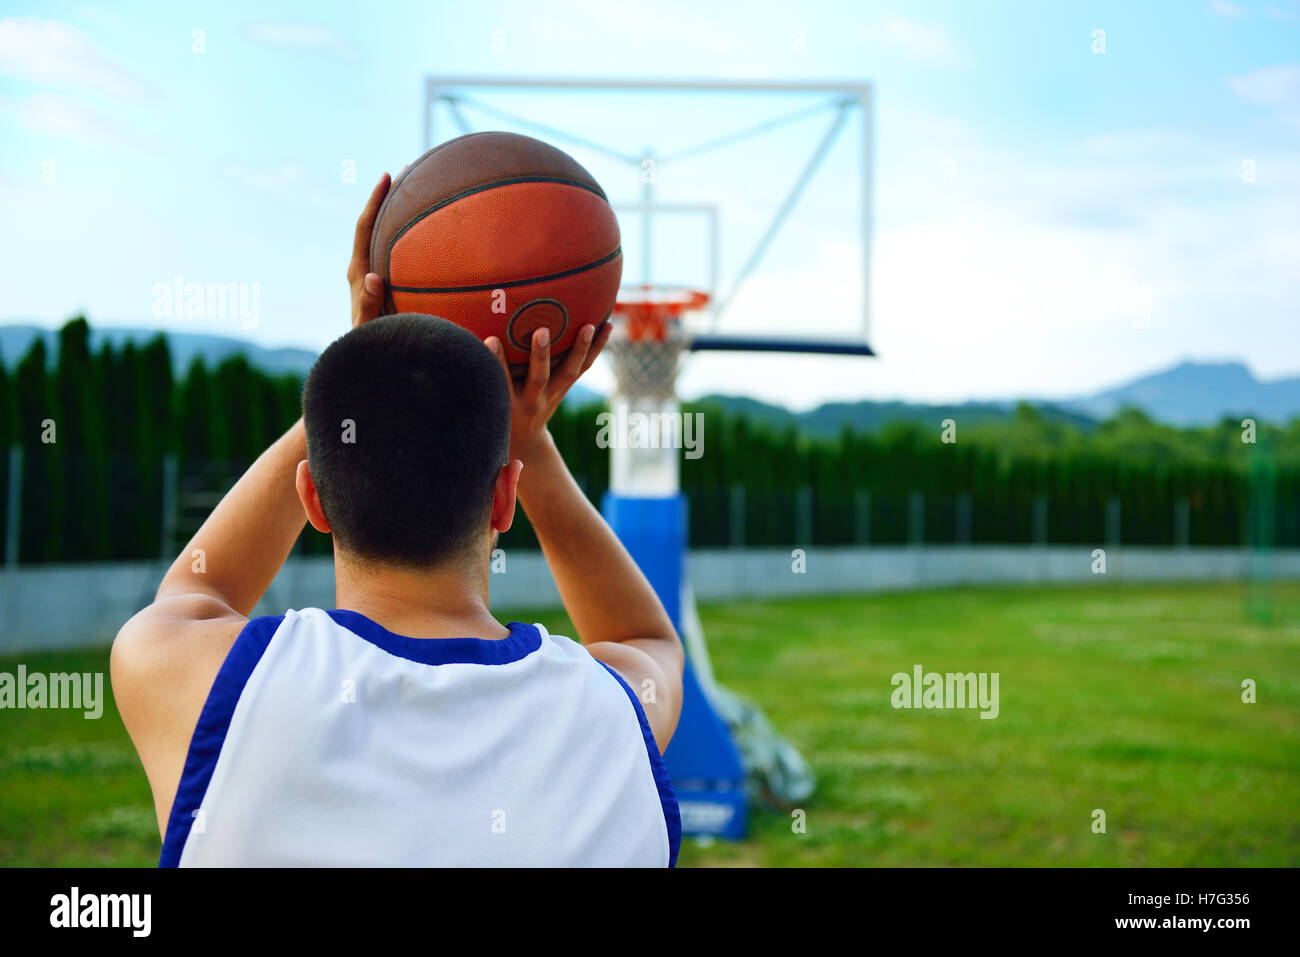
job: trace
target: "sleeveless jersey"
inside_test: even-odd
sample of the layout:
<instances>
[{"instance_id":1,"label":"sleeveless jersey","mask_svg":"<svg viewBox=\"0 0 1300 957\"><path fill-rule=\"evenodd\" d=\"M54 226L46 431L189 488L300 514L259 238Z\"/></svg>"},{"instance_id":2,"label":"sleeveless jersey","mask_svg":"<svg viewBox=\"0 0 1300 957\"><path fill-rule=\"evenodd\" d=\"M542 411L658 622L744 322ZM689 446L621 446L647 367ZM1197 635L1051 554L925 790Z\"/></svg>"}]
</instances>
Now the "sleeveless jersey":
<instances>
[{"instance_id":1,"label":"sleeveless jersey","mask_svg":"<svg viewBox=\"0 0 1300 957\"><path fill-rule=\"evenodd\" d=\"M624 679L570 638L549 635L541 625L511 623L507 639L418 639L397 635L355 611L309 608L249 621L225 659L197 722L166 831L161 866L675 866L681 831L676 799L639 700Z\"/></svg>"}]
</instances>

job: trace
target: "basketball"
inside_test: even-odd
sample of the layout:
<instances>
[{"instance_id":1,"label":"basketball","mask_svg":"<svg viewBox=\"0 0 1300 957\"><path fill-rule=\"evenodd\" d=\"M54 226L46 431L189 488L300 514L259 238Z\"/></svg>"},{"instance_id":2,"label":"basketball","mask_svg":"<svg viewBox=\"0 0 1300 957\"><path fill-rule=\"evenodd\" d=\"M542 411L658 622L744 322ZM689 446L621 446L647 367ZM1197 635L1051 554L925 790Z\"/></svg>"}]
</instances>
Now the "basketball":
<instances>
[{"instance_id":1,"label":"basketball","mask_svg":"<svg viewBox=\"0 0 1300 957\"><path fill-rule=\"evenodd\" d=\"M464 327L482 339L498 336L513 374L519 376L527 370L531 337L541 327L550 331L552 365L562 360L584 324L600 327L612 313L623 270L619 225L603 190L581 165L560 149L526 136L503 132L482 132L457 137L425 153L395 179L377 217L371 240L371 269L386 281L385 313L416 312L440 317Z\"/></svg>"}]
</instances>

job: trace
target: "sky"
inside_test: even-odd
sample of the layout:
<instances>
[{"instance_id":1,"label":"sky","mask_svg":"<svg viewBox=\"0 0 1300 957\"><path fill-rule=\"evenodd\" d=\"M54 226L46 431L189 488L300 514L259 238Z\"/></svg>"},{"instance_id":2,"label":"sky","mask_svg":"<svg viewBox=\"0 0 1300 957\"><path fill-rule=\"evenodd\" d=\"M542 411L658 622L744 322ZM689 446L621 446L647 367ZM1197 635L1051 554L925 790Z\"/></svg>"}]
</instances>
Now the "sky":
<instances>
[{"instance_id":1,"label":"sky","mask_svg":"<svg viewBox=\"0 0 1300 957\"><path fill-rule=\"evenodd\" d=\"M321 348L348 328L345 272L355 216L381 172L396 172L422 152L425 76L745 79L871 83L868 337L880 355L873 359L704 354L690 358L679 384L683 396L725 391L807 409L823 401L882 398L928 401L1082 395L1182 361L1244 361L1261 379L1300 374L1300 8L1297 0L1141 2L700 2L394 3L0 3L0 321L56 326L79 312L98 325L145 326L246 337L264 345ZM720 293L727 293L829 126L829 108L696 159L668 162L672 153L830 100L757 94L544 94L518 89L477 92L463 111L472 128L533 131L476 104L636 156L649 147L666 160L655 173L656 200L713 204L719 211ZM862 118L852 113L767 251L729 301L722 328L813 335L857 330L863 320L861 203ZM706 284L709 242L704 218L660 216L654 226L650 274L659 282ZM189 316L166 295L180 276L183 283L237 284L248 307L242 316ZM555 140L591 169L616 202L638 199L642 172L579 143ZM623 217L628 279L641 275L640 220ZM434 111L435 140L459 133L450 114ZM593 388L610 386L603 362L590 373Z\"/></svg>"}]
</instances>

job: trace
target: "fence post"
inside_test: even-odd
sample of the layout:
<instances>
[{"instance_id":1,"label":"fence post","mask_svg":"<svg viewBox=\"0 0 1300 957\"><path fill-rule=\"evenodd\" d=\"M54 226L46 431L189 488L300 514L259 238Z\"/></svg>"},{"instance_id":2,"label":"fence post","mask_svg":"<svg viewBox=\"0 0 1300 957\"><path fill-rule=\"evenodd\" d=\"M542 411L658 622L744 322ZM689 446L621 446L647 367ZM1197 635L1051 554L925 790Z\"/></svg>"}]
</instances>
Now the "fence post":
<instances>
[{"instance_id":1,"label":"fence post","mask_svg":"<svg viewBox=\"0 0 1300 957\"><path fill-rule=\"evenodd\" d=\"M1047 526L1048 514L1048 503L1045 496L1040 495L1033 498L1031 517L1031 534L1033 545L1046 545L1048 532Z\"/></svg>"},{"instance_id":2,"label":"fence post","mask_svg":"<svg viewBox=\"0 0 1300 957\"><path fill-rule=\"evenodd\" d=\"M1190 501L1186 498L1181 498L1174 503L1174 543L1176 547L1187 548L1190 543Z\"/></svg>"},{"instance_id":3,"label":"fence post","mask_svg":"<svg viewBox=\"0 0 1300 957\"><path fill-rule=\"evenodd\" d=\"M745 487L740 484L731 486L730 498L729 545L733 548L743 548L745 541Z\"/></svg>"},{"instance_id":4,"label":"fence post","mask_svg":"<svg viewBox=\"0 0 1300 957\"><path fill-rule=\"evenodd\" d=\"M1105 542L1107 546L1119 546L1121 539L1121 499L1117 496L1110 496L1106 502L1105 531Z\"/></svg>"},{"instance_id":5,"label":"fence post","mask_svg":"<svg viewBox=\"0 0 1300 957\"><path fill-rule=\"evenodd\" d=\"M909 494L908 535L909 544L921 546L924 542L925 500L924 493L915 491Z\"/></svg>"},{"instance_id":6,"label":"fence post","mask_svg":"<svg viewBox=\"0 0 1300 957\"><path fill-rule=\"evenodd\" d=\"M1272 451L1266 445L1258 449L1253 457L1246 478L1246 500L1244 504L1246 512L1245 534L1247 575L1247 610L1250 617L1259 622L1271 623L1274 612L1274 584L1276 576L1274 549L1276 537L1276 467Z\"/></svg>"},{"instance_id":7,"label":"fence post","mask_svg":"<svg viewBox=\"0 0 1300 957\"><path fill-rule=\"evenodd\" d=\"M955 530L955 540L957 544L966 545L971 544L973 512L972 497L970 492L963 492L958 495L956 503Z\"/></svg>"},{"instance_id":8,"label":"fence post","mask_svg":"<svg viewBox=\"0 0 1300 957\"><path fill-rule=\"evenodd\" d=\"M163 465L161 507L161 528L160 557L165 563L175 558L175 541L177 518L177 505L178 461L175 453L166 453L163 459Z\"/></svg>"},{"instance_id":9,"label":"fence post","mask_svg":"<svg viewBox=\"0 0 1300 957\"><path fill-rule=\"evenodd\" d=\"M812 508L813 504L812 489L807 486L802 486L796 492L796 546L806 549L812 545L813 527L813 519Z\"/></svg>"},{"instance_id":10,"label":"fence post","mask_svg":"<svg viewBox=\"0 0 1300 957\"><path fill-rule=\"evenodd\" d=\"M855 495L855 542L860 545L869 545L871 529L871 491L857 491Z\"/></svg>"},{"instance_id":11,"label":"fence post","mask_svg":"<svg viewBox=\"0 0 1300 957\"><path fill-rule=\"evenodd\" d=\"M8 468L8 492L6 510L5 564L10 568L14 568L18 565L20 548L23 462L23 449L17 444L9 449Z\"/></svg>"}]
</instances>

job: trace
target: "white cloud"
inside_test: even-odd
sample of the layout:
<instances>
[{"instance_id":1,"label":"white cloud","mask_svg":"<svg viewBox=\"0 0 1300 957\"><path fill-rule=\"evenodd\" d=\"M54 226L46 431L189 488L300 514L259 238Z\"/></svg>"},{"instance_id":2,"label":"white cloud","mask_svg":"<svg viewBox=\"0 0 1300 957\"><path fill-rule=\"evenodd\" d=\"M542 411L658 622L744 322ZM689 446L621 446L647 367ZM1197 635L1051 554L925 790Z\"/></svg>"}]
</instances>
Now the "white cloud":
<instances>
[{"instance_id":1,"label":"white cloud","mask_svg":"<svg viewBox=\"0 0 1300 957\"><path fill-rule=\"evenodd\" d=\"M1282 65L1258 69L1241 76L1228 77L1227 86L1237 96L1245 102L1275 109L1278 120L1296 130L1300 130L1300 65Z\"/></svg>"},{"instance_id":2,"label":"white cloud","mask_svg":"<svg viewBox=\"0 0 1300 957\"><path fill-rule=\"evenodd\" d=\"M1216 14L1220 16L1234 18L1242 16L1245 10L1228 0L1211 0L1210 9Z\"/></svg>"},{"instance_id":3,"label":"white cloud","mask_svg":"<svg viewBox=\"0 0 1300 957\"><path fill-rule=\"evenodd\" d=\"M1247 102L1265 106L1300 107L1300 65L1285 65L1258 69L1244 75L1228 78L1228 87L1236 95Z\"/></svg>"},{"instance_id":4,"label":"white cloud","mask_svg":"<svg viewBox=\"0 0 1300 957\"><path fill-rule=\"evenodd\" d=\"M946 27L942 25L929 25L900 16L890 16L879 25L868 30L868 39L902 53L911 60L924 63L947 66L961 66L967 64L970 58L965 48L949 35Z\"/></svg>"},{"instance_id":5,"label":"white cloud","mask_svg":"<svg viewBox=\"0 0 1300 957\"><path fill-rule=\"evenodd\" d=\"M149 84L101 52L94 42L74 27L55 20L45 20L33 17L11 17L0 20L0 74L35 84L105 93L123 98L142 99L152 92Z\"/></svg>"},{"instance_id":6,"label":"white cloud","mask_svg":"<svg viewBox=\"0 0 1300 957\"><path fill-rule=\"evenodd\" d=\"M106 118L103 113L91 104L75 96L43 91L24 96L0 96L0 112L10 115L22 126L39 133L72 138L95 143L121 145L131 142L138 142L138 138L125 132L122 127Z\"/></svg>"},{"instance_id":7,"label":"white cloud","mask_svg":"<svg viewBox=\"0 0 1300 957\"><path fill-rule=\"evenodd\" d=\"M355 60L359 56L347 39L331 27L300 21L261 21L248 25L244 32L250 39L267 46L323 54L345 60Z\"/></svg>"},{"instance_id":8,"label":"white cloud","mask_svg":"<svg viewBox=\"0 0 1300 957\"><path fill-rule=\"evenodd\" d=\"M683 379L683 395L726 392L805 406L826 400L889 396L926 400L1076 395L1189 357L1208 359L1242 355L1262 374L1295 374L1297 363L1292 317L1296 253L1300 248L1300 219L1294 198L1300 187L1300 171L1280 153L1259 154L1260 183L1242 184L1238 158L1213 136L1170 130L1103 132L1050 152L1024 150L977 134L978 126L887 109L880 120L899 146L884 158L876 173L877 229L873 248L871 341L881 358L865 362L810 358L711 355L694 360ZM780 259L767 262L735 314L747 324L793 333L851 315L857 248L823 244L808 269L780 269ZM939 160L956 157L956 182L943 184Z\"/></svg>"}]
</instances>

